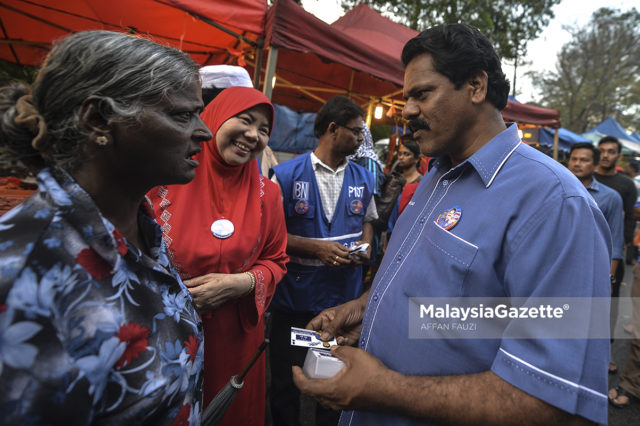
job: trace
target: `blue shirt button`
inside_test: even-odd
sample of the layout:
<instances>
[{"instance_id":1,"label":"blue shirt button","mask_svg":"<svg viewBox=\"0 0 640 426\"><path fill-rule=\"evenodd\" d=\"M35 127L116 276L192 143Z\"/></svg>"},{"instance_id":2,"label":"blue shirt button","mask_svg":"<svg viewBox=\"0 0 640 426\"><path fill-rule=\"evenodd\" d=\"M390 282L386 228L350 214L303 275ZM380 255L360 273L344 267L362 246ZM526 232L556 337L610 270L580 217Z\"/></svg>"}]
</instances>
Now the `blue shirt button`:
<instances>
[{"instance_id":1,"label":"blue shirt button","mask_svg":"<svg viewBox=\"0 0 640 426\"><path fill-rule=\"evenodd\" d=\"M419 222L420 224L424 224L426 221L426 217L422 217Z\"/></svg>"},{"instance_id":2,"label":"blue shirt button","mask_svg":"<svg viewBox=\"0 0 640 426\"><path fill-rule=\"evenodd\" d=\"M365 341L363 338L360 343L361 347L364 347L365 343Z\"/></svg>"},{"instance_id":3,"label":"blue shirt button","mask_svg":"<svg viewBox=\"0 0 640 426\"><path fill-rule=\"evenodd\" d=\"M402 255L398 255L397 257L397 261L399 262L401 261L403 257Z\"/></svg>"},{"instance_id":4,"label":"blue shirt button","mask_svg":"<svg viewBox=\"0 0 640 426\"><path fill-rule=\"evenodd\" d=\"M375 302L379 301L378 300L378 294L374 294L373 298L371 299Z\"/></svg>"},{"instance_id":5,"label":"blue shirt button","mask_svg":"<svg viewBox=\"0 0 640 426\"><path fill-rule=\"evenodd\" d=\"M447 186L449 182L448 183L448 179L447 181L446 179L442 181L442 185L445 186Z\"/></svg>"}]
</instances>

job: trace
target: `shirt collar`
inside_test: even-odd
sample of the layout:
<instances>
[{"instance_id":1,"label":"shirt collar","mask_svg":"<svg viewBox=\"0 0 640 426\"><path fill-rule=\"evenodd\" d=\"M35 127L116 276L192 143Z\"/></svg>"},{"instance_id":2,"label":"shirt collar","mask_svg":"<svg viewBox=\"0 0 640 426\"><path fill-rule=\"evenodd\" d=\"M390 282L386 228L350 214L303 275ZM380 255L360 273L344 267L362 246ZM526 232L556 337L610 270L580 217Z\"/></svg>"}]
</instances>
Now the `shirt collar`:
<instances>
[{"instance_id":1,"label":"shirt collar","mask_svg":"<svg viewBox=\"0 0 640 426\"><path fill-rule=\"evenodd\" d=\"M61 169L43 169L38 175L39 190L44 196L48 197L58 213L72 226L77 229L91 248L113 267L117 265L120 255L124 256L129 253L129 248L125 246L126 242L114 225L101 214L91 197L67 172ZM162 232L160 226L140 208L139 213L139 223L151 253L155 258L162 247Z\"/></svg>"},{"instance_id":2,"label":"shirt collar","mask_svg":"<svg viewBox=\"0 0 640 426\"><path fill-rule=\"evenodd\" d=\"M522 143L519 137L517 125L513 124L501 132L497 135L465 161L461 165L468 162L476 171L487 188L491 185L493 181L504 164L517 147Z\"/></svg>"},{"instance_id":3,"label":"shirt collar","mask_svg":"<svg viewBox=\"0 0 640 426\"><path fill-rule=\"evenodd\" d=\"M593 176L591 184L588 186L587 187L588 190L590 190L598 192L600 191L600 185L601 185Z\"/></svg>"},{"instance_id":4,"label":"shirt collar","mask_svg":"<svg viewBox=\"0 0 640 426\"><path fill-rule=\"evenodd\" d=\"M320 166L335 174L337 174L347 168L348 162L349 161L345 158L335 171L330 167L324 163L312 152L311 151L310 156L311 162L314 169L315 170L317 170L317 166Z\"/></svg>"}]
</instances>

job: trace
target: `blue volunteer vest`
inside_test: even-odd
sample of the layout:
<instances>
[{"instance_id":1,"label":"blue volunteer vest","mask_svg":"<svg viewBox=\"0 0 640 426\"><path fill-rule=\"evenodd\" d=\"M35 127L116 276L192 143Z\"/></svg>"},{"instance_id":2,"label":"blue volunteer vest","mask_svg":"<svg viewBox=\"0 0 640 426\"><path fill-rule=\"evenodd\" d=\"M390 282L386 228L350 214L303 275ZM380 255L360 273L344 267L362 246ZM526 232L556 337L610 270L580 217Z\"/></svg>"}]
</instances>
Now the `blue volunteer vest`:
<instances>
[{"instance_id":1,"label":"blue volunteer vest","mask_svg":"<svg viewBox=\"0 0 640 426\"><path fill-rule=\"evenodd\" d=\"M287 232L293 235L339 242L347 247L352 247L356 241L361 240L365 214L372 197L375 182L372 173L351 161L346 168L342 188L331 222L326 218L309 152L278 165L273 168L282 190ZM341 304L360 296L362 289L362 266L327 267L316 257L304 257L292 255L287 266L287 273L278 285L271 305L276 309L294 312L319 312L323 309Z\"/></svg>"}]
</instances>

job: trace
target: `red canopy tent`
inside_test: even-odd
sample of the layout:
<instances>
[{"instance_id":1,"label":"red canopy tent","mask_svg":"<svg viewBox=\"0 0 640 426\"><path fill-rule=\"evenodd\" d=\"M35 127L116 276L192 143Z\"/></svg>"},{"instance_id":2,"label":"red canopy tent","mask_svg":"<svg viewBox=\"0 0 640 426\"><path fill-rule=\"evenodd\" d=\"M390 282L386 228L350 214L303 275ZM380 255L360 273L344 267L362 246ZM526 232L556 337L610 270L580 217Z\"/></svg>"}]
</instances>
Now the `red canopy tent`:
<instances>
[{"instance_id":1,"label":"red canopy tent","mask_svg":"<svg viewBox=\"0 0 640 426\"><path fill-rule=\"evenodd\" d=\"M560 114L558 110L534 106L520 103L509 98L506 108L502 110L502 115L505 121L513 121L519 123L537 126L538 127L547 127L555 129L553 151L553 158L557 160L558 156L559 130L561 126L560 119Z\"/></svg>"},{"instance_id":2,"label":"red canopy tent","mask_svg":"<svg viewBox=\"0 0 640 426\"><path fill-rule=\"evenodd\" d=\"M263 30L267 7L266 0L135 0L82 0L1 0L0 5L0 59L23 65L39 65L46 52L51 48L51 42L74 32L93 29L115 30L145 35L161 43L176 47L188 53L201 65L226 63L242 56L242 52L251 52Z\"/></svg>"},{"instance_id":3,"label":"red canopy tent","mask_svg":"<svg viewBox=\"0 0 640 426\"><path fill-rule=\"evenodd\" d=\"M543 127L556 128L556 129L561 127L560 120L560 114L558 110L539 107L520 103L509 99L506 107L502 112L503 118L507 121L513 121L517 122L537 125Z\"/></svg>"},{"instance_id":4,"label":"red canopy tent","mask_svg":"<svg viewBox=\"0 0 640 426\"><path fill-rule=\"evenodd\" d=\"M365 4L361 3L336 21L331 26L354 38L370 49L377 51L383 51L390 57L394 58L394 62L390 64L384 64L393 70L395 78L400 80L391 80L399 84L402 84L403 69L400 60L401 52L406 42L419 34L419 32L400 24L396 23L385 17Z\"/></svg>"},{"instance_id":5,"label":"red canopy tent","mask_svg":"<svg viewBox=\"0 0 640 426\"><path fill-rule=\"evenodd\" d=\"M270 48L269 57L265 63L265 92L269 93L272 76L277 75L277 82L272 94L272 100L297 110L316 112L328 98L337 94L349 95L360 104L373 104L383 100L389 103L391 99L401 100L401 88L403 73L399 57L400 51L394 53L386 50L370 46L337 26L327 24L309 13L291 0L277 0L267 13L265 43Z\"/></svg>"},{"instance_id":6,"label":"red canopy tent","mask_svg":"<svg viewBox=\"0 0 640 426\"><path fill-rule=\"evenodd\" d=\"M364 4L360 4L330 26L310 14L291 0L277 0L267 13L266 0L138 0L133 3L127 0L56 0L0 0L0 58L23 65L38 65L51 46L51 41L73 32L90 29L120 30L149 36L159 42L175 46L190 54L199 65L242 62L245 57L254 70L255 84L265 68L264 91L271 94L272 75L277 75L277 83L272 95L273 101L301 111L317 111L324 101L335 94L347 94L370 109L377 104L402 106L401 89L403 74L400 55L404 42L419 33L384 17ZM557 111L515 103L511 99L503 112L504 119L556 128L560 126ZM262 58L262 36L269 51L269 59ZM255 71L255 62L263 65Z\"/></svg>"}]
</instances>

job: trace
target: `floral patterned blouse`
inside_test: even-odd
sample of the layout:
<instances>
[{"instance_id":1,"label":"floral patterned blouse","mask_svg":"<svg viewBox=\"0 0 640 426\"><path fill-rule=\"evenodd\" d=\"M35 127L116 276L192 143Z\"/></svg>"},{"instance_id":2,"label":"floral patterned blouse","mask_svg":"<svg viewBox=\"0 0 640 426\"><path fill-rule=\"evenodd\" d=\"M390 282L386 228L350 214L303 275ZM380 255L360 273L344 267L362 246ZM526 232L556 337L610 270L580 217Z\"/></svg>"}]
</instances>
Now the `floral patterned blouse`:
<instances>
[{"instance_id":1,"label":"floral patterned blouse","mask_svg":"<svg viewBox=\"0 0 640 426\"><path fill-rule=\"evenodd\" d=\"M38 175L39 192L0 218L0 424L25 424L175 424L200 424L203 354L203 336L200 320L188 291L170 264L159 227L144 208L140 209L138 221L151 257L129 244L112 224L102 216L88 194L65 172L45 170Z\"/></svg>"}]
</instances>

